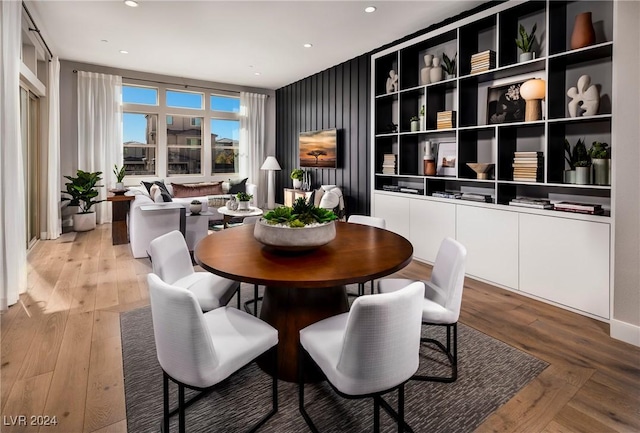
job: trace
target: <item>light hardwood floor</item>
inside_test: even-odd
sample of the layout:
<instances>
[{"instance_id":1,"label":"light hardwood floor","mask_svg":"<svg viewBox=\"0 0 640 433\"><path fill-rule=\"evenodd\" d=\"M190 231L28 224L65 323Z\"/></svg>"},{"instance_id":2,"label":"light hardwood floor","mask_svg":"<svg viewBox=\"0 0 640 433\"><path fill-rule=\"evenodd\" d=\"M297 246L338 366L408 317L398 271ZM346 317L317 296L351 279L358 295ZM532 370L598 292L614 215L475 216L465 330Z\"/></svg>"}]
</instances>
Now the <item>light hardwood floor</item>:
<instances>
[{"instance_id":1,"label":"light hardwood floor","mask_svg":"<svg viewBox=\"0 0 640 433\"><path fill-rule=\"evenodd\" d=\"M145 276L150 270L149 260L133 259L128 245L112 246L110 226L105 224L90 232L65 235L56 241L41 241L28 255L28 292L22 295L19 302L1 316L1 371L0 394L3 419L0 430L4 432L32 431L49 432L94 432L107 433L126 432L126 419L119 320L119 313L149 304ZM640 432L640 349L609 338L609 325L467 278L460 321L549 363L548 368L482 424L478 432ZM58 425L54 427L22 426L7 426L16 415L57 415ZM415 262L397 274L410 278L425 278L430 272L429 266Z\"/></svg>"}]
</instances>

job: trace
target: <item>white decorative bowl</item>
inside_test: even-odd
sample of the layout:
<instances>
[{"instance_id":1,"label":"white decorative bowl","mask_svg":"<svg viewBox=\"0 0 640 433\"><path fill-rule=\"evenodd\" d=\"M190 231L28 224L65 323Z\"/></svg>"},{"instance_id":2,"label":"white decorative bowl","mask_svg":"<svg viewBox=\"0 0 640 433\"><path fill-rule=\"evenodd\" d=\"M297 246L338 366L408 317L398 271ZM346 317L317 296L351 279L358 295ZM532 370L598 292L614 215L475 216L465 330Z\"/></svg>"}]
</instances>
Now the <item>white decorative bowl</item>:
<instances>
[{"instance_id":1,"label":"white decorative bowl","mask_svg":"<svg viewBox=\"0 0 640 433\"><path fill-rule=\"evenodd\" d=\"M324 224L295 228L269 224L263 219L261 219L255 224L254 233L255 238L264 245L280 251L305 251L315 249L332 241L336 235L335 223L332 221Z\"/></svg>"}]
</instances>

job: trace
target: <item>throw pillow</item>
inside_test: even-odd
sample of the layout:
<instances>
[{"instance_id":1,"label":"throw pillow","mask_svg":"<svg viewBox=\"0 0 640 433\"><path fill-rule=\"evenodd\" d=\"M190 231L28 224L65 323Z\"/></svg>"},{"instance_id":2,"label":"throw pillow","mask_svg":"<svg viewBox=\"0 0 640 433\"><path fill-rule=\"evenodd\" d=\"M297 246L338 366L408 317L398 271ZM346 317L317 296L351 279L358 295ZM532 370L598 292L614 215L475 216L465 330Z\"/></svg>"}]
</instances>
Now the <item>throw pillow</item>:
<instances>
[{"instance_id":1,"label":"throw pillow","mask_svg":"<svg viewBox=\"0 0 640 433\"><path fill-rule=\"evenodd\" d=\"M153 194L151 194L151 189L153 185L157 185L160 189L162 198L164 202L172 202L172 198L163 180L149 182L141 181L141 183L149 192L149 197L154 198Z\"/></svg>"},{"instance_id":2,"label":"throw pillow","mask_svg":"<svg viewBox=\"0 0 640 433\"><path fill-rule=\"evenodd\" d=\"M248 179L249 178L245 178L241 180L233 180L229 179L229 189L228 193L231 194L236 194L240 192L246 192L246 183Z\"/></svg>"},{"instance_id":3,"label":"throw pillow","mask_svg":"<svg viewBox=\"0 0 640 433\"><path fill-rule=\"evenodd\" d=\"M219 195L223 194L222 186L222 182L211 182L209 183L201 183L185 184L173 183L172 185L174 193L174 197L178 198L191 197L201 197L211 195Z\"/></svg>"}]
</instances>

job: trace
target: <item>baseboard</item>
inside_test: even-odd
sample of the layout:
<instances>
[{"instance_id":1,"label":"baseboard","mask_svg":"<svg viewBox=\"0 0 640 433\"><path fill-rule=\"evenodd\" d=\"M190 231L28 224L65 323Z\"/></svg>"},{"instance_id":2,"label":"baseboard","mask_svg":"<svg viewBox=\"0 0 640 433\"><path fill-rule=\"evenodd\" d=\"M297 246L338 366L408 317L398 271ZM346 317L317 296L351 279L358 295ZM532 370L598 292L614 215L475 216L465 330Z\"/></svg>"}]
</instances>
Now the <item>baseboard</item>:
<instances>
[{"instance_id":1,"label":"baseboard","mask_svg":"<svg viewBox=\"0 0 640 433\"><path fill-rule=\"evenodd\" d=\"M611 337L625 342L640 347L640 326L634 325L624 322L612 319L610 321L610 333Z\"/></svg>"}]
</instances>

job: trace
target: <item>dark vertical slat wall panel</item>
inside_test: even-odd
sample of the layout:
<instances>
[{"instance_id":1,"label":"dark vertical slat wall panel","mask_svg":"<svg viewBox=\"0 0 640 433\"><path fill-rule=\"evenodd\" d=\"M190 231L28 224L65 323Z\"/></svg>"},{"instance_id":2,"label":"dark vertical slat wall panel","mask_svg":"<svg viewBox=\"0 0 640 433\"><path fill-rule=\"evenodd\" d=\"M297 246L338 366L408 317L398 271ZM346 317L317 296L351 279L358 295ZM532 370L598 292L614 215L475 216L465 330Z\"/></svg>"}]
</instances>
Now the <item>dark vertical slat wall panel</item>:
<instances>
[{"instance_id":1,"label":"dark vertical slat wall panel","mask_svg":"<svg viewBox=\"0 0 640 433\"><path fill-rule=\"evenodd\" d=\"M348 214L370 214L370 157L369 140L370 104L369 100L370 76L370 55L363 55L280 89L276 90L276 155L283 169L277 173L277 181L276 202L283 203L283 188L291 188L291 181L289 175L292 169L298 167L298 136L301 131L338 128L340 137L338 169L312 169L312 181L315 188L323 184L336 184L343 190Z\"/></svg>"}]
</instances>

